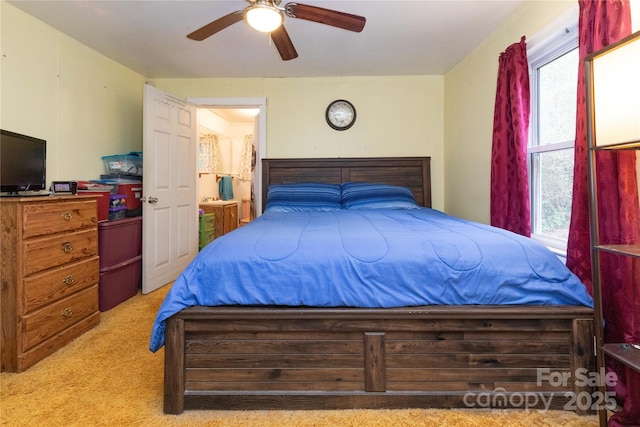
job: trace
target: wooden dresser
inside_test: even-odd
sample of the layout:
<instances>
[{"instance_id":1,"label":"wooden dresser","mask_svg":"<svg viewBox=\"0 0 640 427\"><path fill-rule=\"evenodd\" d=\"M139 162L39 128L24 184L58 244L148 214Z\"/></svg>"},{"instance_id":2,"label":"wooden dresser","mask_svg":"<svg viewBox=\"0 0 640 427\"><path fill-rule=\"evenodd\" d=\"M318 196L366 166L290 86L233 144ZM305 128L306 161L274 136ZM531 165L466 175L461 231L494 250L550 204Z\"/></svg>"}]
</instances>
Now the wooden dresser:
<instances>
[{"instance_id":1,"label":"wooden dresser","mask_svg":"<svg viewBox=\"0 0 640 427\"><path fill-rule=\"evenodd\" d=\"M238 228L238 224L239 220L238 215L238 202L229 200L230 201L218 201L206 203L202 203L198 206L206 213L214 213L216 223L215 238L219 237Z\"/></svg>"},{"instance_id":2,"label":"wooden dresser","mask_svg":"<svg viewBox=\"0 0 640 427\"><path fill-rule=\"evenodd\" d=\"M1 213L1 263L2 269L0 306L2 313L0 350L2 371L20 372L30 367L99 323L99 304L98 289L99 275L97 205L96 196L46 196L42 197L4 198L0 201Z\"/></svg>"}]
</instances>

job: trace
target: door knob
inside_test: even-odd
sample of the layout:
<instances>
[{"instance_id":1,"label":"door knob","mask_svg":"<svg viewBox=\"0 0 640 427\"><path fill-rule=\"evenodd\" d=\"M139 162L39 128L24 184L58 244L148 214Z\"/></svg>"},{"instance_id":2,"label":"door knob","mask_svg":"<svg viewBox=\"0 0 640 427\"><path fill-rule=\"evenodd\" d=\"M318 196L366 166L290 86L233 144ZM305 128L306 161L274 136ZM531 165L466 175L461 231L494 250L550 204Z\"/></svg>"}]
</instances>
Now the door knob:
<instances>
[{"instance_id":1,"label":"door knob","mask_svg":"<svg viewBox=\"0 0 640 427\"><path fill-rule=\"evenodd\" d=\"M158 199L154 197L148 197L147 201L149 202L147 203L154 204L158 202Z\"/></svg>"}]
</instances>

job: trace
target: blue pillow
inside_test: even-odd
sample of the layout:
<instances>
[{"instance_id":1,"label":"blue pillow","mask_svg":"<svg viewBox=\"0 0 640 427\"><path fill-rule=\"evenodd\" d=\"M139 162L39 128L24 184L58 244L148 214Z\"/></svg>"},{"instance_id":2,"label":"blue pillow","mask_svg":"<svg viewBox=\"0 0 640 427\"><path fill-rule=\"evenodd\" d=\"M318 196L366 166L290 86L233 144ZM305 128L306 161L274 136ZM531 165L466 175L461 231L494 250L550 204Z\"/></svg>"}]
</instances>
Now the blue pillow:
<instances>
[{"instance_id":1,"label":"blue pillow","mask_svg":"<svg viewBox=\"0 0 640 427\"><path fill-rule=\"evenodd\" d=\"M415 199L410 189L406 187L382 184L349 182L342 184L342 197L341 202L344 209L356 210L361 209L415 209L420 208Z\"/></svg>"},{"instance_id":2,"label":"blue pillow","mask_svg":"<svg viewBox=\"0 0 640 427\"><path fill-rule=\"evenodd\" d=\"M307 182L308 183L279 184L268 186L267 199L265 211L289 212L316 211L330 211L341 210L341 189L339 184L328 184Z\"/></svg>"}]
</instances>

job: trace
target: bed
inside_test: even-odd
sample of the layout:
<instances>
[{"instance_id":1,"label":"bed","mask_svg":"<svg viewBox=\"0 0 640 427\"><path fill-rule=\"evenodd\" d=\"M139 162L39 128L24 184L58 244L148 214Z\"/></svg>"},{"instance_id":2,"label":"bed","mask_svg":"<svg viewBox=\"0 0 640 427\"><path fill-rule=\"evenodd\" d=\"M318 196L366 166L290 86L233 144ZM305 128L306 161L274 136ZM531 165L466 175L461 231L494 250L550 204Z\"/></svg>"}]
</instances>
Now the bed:
<instances>
[{"instance_id":1,"label":"bed","mask_svg":"<svg viewBox=\"0 0 640 427\"><path fill-rule=\"evenodd\" d=\"M521 281L521 273L514 270L510 255L521 250L523 238L501 230L447 216L431 208L430 161L428 157L400 158L302 159L263 159L263 201L273 203L261 217L208 245L174 284L160 309L153 328L150 347L153 352L164 346L164 413L176 414L195 409L308 409L397 408L563 409L586 413L575 401L593 391L582 375L593 371L593 302L577 279L550 253L542 253L543 259L532 258L545 248L526 249L526 259L539 277L550 275L549 269L558 269L550 295L536 296L537 284L499 284L497 276L516 277ZM323 183L341 189L342 209L328 208L314 213L301 209L278 209L277 190L302 187L308 183ZM515 245L492 263L500 266L498 275L474 278L473 286L459 287L460 278L479 268L477 263L501 247L477 248L474 234L487 231ZM417 206L404 208L404 197L374 209L357 209L359 195L370 183L408 191ZM300 259L304 266L288 267L303 249L311 252L320 235L334 236L334 246L316 250L311 259ZM408 249L413 253L435 252L446 268L439 267L400 251ZM333 252L347 252L348 260L338 260L338 267L323 262ZM310 271L310 278L279 280L297 269ZM371 237L363 247L357 231L363 227ZM454 270L456 277L430 276L441 270ZM256 259L233 253L242 249L260 256ZM350 209L344 209L347 191L352 188ZM420 281L420 286L405 288L405 281ZM312 203L324 200L324 186ZM412 242L412 234L422 236L423 242ZM399 257L412 263L398 267ZM441 221L453 221L453 225L442 225ZM267 288L278 289L275 297ZM290 233L298 240L285 239ZM338 284L350 280L349 287Z\"/></svg>"}]
</instances>

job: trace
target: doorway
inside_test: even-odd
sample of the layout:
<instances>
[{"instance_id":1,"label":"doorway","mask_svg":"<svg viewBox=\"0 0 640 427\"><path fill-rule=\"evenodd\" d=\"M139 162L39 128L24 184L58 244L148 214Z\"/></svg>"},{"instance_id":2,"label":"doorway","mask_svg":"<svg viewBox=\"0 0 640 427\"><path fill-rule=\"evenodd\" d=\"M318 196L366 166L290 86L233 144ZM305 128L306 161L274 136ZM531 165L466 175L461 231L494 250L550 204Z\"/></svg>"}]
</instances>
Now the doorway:
<instances>
[{"instance_id":1,"label":"doorway","mask_svg":"<svg viewBox=\"0 0 640 427\"><path fill-rule=\"evenodd\" d=\"M233 194L232 200L237 201L239 217L243 221L260 215L262 202L261 161L266 152L266 98L188 98L188 102L196 106L198 113L199 137L206 136L206 140L215 142L216 150L216 166L208 172L198 172L198 201L222 199L226 198L227 194L220 194L221 177L225 177L232 182ZM247 161L251 164L249 173Z\"/></svg>"}]
</instances>

